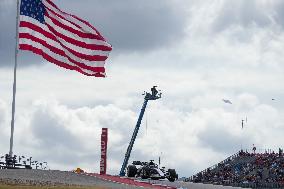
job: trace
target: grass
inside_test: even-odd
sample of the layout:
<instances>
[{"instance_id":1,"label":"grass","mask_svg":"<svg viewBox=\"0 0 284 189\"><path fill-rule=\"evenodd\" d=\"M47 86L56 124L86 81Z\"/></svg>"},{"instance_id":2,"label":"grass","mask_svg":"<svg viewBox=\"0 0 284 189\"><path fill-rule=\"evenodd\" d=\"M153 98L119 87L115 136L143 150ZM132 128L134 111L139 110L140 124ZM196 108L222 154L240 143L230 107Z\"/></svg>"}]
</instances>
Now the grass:
<instances>
[{"instance_id":1,"label":"grass","mask_svg":"<svg viewBox=\"0 0 284 189\"><path fill-rule=\"evenodd\" d=\"M108 189L104 187L97 187L93 186L95 187L73 186L36 186L20 185L14 185L0 184L0 189Z\"/></svg>"}]
</instances>

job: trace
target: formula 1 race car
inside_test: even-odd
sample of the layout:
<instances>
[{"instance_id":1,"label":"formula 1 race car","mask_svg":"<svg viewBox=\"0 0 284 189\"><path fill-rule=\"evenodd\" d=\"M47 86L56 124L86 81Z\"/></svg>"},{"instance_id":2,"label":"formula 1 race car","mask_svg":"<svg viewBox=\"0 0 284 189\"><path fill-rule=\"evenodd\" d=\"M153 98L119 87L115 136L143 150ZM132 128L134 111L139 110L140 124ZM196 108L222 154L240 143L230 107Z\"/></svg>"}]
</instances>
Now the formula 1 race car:
<instances>
[{"instance_id":1,"label":"formula 1 race car","mask_svg":"<svg viewBox=\"0 0 284 189\"><path fill-rule=\"evenodd\" d=\"M154 180L163 179L167 178L170 182L174 182L177 178L178 180L178 176L176 173L175 169L171 169L165 170L165 167L159 168L157 164L155 164L153 160L150 160L150 162L133 161L133 163L127 167L127 176L130 177L139 177L143 179L147 179L149 178Z\"/></svg>"}]
</instances>

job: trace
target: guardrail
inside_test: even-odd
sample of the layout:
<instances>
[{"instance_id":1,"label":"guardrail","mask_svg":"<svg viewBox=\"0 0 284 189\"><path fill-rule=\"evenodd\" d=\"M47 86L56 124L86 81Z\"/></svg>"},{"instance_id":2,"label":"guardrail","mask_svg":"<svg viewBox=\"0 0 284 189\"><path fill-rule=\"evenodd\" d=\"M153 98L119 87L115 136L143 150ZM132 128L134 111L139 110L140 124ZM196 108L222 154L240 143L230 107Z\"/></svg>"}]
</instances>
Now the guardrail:
<instances>
[{"instance_id":1,"label":"guardrail","mask_svg":"<svg viewBox=\"0 0 284 189\"><path fill-rule=\"evenodd\" d=\"M231 186L238 187L247 188L283 188L284 186L284 185L280 183L275 182L273 183L232 183L227 186Z\"/></svg>"}]
</instances>

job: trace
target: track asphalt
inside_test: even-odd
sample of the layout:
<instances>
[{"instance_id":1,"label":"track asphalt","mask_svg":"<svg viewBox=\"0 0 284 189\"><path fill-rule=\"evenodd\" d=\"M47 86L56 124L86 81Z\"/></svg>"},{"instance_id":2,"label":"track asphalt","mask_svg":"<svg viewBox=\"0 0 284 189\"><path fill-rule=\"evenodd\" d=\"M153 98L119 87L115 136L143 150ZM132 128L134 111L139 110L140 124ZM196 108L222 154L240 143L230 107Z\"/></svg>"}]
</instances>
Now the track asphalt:
<instances>
[{"instance_id":1,"label":"track asphalt","mask_svg":"<svg viewBox=\"0 0 284 189\"><path fill-rule=\"evenodd\" d=\"M125 177L116 176L108 175L102 175L95 173L85 173L86 175L93 176L97 178L103 179L104 180L116 183L118 183L122 184L135 186L148 188L163 189L176 189L176 187L166 186L168 185L155 184L145 181L140 181L138 180Z\"/></svg>"}]
</instances>

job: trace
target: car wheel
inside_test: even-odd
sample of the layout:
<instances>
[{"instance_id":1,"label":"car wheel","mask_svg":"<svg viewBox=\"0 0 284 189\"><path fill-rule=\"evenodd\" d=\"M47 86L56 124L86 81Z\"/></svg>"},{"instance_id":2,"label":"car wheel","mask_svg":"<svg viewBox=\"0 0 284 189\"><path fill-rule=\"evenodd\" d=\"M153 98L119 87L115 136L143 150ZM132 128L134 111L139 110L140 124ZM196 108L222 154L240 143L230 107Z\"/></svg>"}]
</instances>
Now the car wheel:
<instances>
[{"instance_id":1,"label":"car wheel","mask_svg":"<svg viewBox=\"0 0 284 189\"><path fill-rule=\"evenodd\" d=\"M177 176L175 169L168 169L168 175L167 179L171 182L174 182L176 180Z\"/></svg>"},{"instance_id":2,"label":"car wheel","mask_svg":"<svg viewBox=\"0 0 284 189\"><path fill-rule=\"evenodd\" d=\"M135 165L129 165L127 169L127 177L135 177L135 176L137 172L137 167L136 169Z\"/></svg>"}]
</instances>

